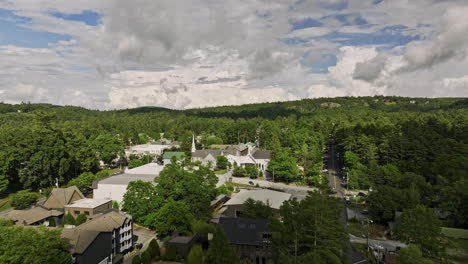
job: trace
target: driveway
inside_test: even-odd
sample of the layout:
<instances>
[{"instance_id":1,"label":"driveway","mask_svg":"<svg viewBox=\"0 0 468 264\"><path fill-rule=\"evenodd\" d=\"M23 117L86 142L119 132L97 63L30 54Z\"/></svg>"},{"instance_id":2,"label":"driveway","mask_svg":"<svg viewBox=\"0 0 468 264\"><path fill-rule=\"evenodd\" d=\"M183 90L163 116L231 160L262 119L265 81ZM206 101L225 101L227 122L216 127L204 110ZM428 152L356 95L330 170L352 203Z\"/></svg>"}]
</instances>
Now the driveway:
<instances>
[{"instance_id":1,"label":"driveway","mask_svg":"<svg viewBox=\"0 0 468 264\"><path fill-rule=\"evenodd\" d=\"M141 254L141 252L144 252L149 245L150 241L154 238L155 238L155 232L146 228L140 226L134 225L134 231L133 229L134 236L134 240L135 238L137 239L135 243L136 244L140 242L143 246L141 250L135 249L131 252L127 253L124 257L124 259L123 263L126 264L131 264L134 256L137 255Z\"/></svg>"}]
</instances>

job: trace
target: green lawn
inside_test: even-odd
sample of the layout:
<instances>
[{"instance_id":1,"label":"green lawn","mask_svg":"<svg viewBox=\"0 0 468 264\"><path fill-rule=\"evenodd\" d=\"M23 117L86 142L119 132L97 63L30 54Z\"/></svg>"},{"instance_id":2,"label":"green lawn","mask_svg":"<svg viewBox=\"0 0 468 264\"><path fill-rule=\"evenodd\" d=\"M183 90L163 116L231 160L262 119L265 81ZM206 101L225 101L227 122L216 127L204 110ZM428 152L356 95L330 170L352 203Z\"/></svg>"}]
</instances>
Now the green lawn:
<instances>
[{"instance_id":1,"label":"green lawn","mask_svg":"<svg viewBox=\"0 0 468 264\"><path fill-rule=\"evenodd\" d=\"M228 171L226 169L224 170L219 170L213 172L216 174L224 174Z\"/></svg>"},{"instance_id":2,"label":"green lawn","mask_svg":"<svg viewBox=\"0 0 468 264\"><path fill-rule=\"evenodd\" d=\"M455 238L468 239L468 229L462 229L452 228L442 227L442 233L446 236L451 238Z\"/></svg>"},{"instance_id":3,"label":"green lawn","mask_svg":"<svg viewBox=\"0 0 468 264\"><path fill-rule=\"evenodd\" d=\"M468 240L466 239L454 238L448 238L448 243L446 251L449 259L454 263L468 263Z\"/></svg>"},{"instance_id":4,"label":"green lawn","mask_svg":"<svg viewBox=\"0 0 468 264\"><path fill-rule=\"evenodd\" d=\"M0 212L3 211L4 211L11 208L11 203L10 205L9 197L5 197L7 198L0 199Z\"/></svg>"}]
</instances>

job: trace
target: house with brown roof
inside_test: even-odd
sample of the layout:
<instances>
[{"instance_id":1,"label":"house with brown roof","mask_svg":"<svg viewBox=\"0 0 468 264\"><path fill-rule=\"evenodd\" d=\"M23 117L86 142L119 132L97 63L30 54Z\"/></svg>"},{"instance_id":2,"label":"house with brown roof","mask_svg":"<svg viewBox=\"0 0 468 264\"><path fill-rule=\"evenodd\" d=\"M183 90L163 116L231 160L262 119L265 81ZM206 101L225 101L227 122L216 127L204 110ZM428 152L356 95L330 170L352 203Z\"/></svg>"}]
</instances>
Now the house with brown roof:
<instances>
[{"instance_id":1,"label":"house with brown roof","mask_svg":"<svg viewBox=\"0 0 468 264\"><path fill-rule=\"evenodd\" d=\"M63 211L45 208L41 206L32 206L34 207L24 210L12 210L1 217L12 220L16 225L28 226L39 225L44 225L49 226L50 222L52 219L56 225L60 225L63 221Z\"/></svg>"},{"instance_id":2,"label":"house with brown roof","mask_svg":"<svg viewBox=\"0 0 468 264\"><path fill-rule=\"evenodd\" d=\"M86 198L77 200L67 205L65 205L65 209L66 213L70 213L73 217L77 217L80 214L84 214L90 219L94 218L98 214L101 212L106 211L112 208L112 200L108 199L93 199Z\"/></svg>"},{"instance_id":3,"label":"house with brown roof","mask_svg":"<svg viewBox=\"0 0 468 264\"><path fill-rule=\"evenodd\" d=\"M62 188L56 188L51 191L51 193L47 199L42 205L43 206L47 208L62 209L62 211L65 207L65 206L75 201L86 198L76 186L70 186L72 187Z\"/></svg>"},{"instance_id":4,"label":"house with brown roof","mask_svg":"<svg viewBox=\"0 0 468 264\"><path fill-rule=\"evenodd\" d=\"M84 263L88 264L101 263L117 263L122 260L123 254L133 247L133 222L131 216L122 213L115 210L111 210L103 213L75 228L66 228L62 230L62 237L69 239L69 250L77 264Z\"/></svg>"}]
</instances>

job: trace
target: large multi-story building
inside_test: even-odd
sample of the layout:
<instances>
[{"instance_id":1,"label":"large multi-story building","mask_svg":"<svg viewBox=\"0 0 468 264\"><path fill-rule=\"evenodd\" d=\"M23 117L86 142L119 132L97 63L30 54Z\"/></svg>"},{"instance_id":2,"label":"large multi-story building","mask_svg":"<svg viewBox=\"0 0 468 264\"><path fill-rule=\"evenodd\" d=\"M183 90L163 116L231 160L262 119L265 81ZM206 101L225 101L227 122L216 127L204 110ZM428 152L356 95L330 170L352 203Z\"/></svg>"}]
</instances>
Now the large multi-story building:
<instances>
[{"instance_id":1,"label":"large multi-story building","mask_svg":"<svg viewBox=\"0 0 468 264\"><path fill-rule=\"evenodd\" d=\"M75 228L64 228L62 231L62 237L69 239L69 250L73 257L75 263L80 264L104 264L117 263L122 260L124 254L133 247L133 222L131 216L115 210L109 210L107 213L103 213Z\"/></svg>"}]
</instances>

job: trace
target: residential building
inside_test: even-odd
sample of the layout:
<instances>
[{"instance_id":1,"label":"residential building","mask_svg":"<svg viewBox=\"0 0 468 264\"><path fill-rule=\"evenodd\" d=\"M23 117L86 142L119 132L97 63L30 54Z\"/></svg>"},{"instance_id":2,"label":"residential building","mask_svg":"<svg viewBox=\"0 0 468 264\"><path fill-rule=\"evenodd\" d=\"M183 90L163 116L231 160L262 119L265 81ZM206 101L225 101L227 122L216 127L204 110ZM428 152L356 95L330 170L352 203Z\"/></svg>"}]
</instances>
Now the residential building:
<instances>
[{"instance_id":1,"label":"residential building","mask_svg":"<svg viewBox=\"0 0 468 264\"><path fill-rule=\"evenodd\" d=\"M272 252L270 238L270 234L267 229L268 221L264 219L231 218L225 217L221 217L218 224L222 228L226 235L230 244L235 247L240 258L249 260L253 263L260 264L266 264L268 260L272 258Z\"/></svg>"},{"instance_id":2,"label":"residential building","mask_svg":"<svg viewBox=\"0 0 468 264\"><path fill-rule=\"evenodd\" d=\"M178 160L180 160L184 159L185 155L185 153L183 152L165 152L163 155L163 164L166 165L170 164L173 157L174 157Z\"/></svg>"},{"instance_id":3,"label":"residential building","mask_svg":"<svg viewBox=\"0 0 468 264\"><path fill-rule=\"evenodd\" d=\"M229 201L224 204L223 212L223 216L230 217L240 217L244 204L248 199L252 199L256 201L260 201L264 203L269 205L272 209L278 210L283 203L291 198L291 194L283 192L274 191L265 189L253 189L255 190L247 189L241 189L239 193L233 195Z\"/></svg>"},{"instance_id":4,"label":"residential building","mask_svg":"<svg viewBox=\"0 0 468 264\"><path fill-rule=\"evenodd\" d=\"M84 214L90 219L94 218L98 214L104 211L106 211L112 208L112 200L108 199L92 199L87 198L75 201L65 206L66 213L70 213L72 216L76 217L80 214Z\"/></svg>"},{"instance_id":5,"label":"residential building","mask_svg":"<svg viewBox=\"0 0 468 264\"><path fill-rule=\"evenodd\" d=\"M12 220L16 225L29 226L42 225L49 226L52 219L54 221L55 225L59 225L63 223L64 212L60 210L53 209L49 209L42 206L37 205L29 209L23 210L12 210L7 213L0 216L3 218Z\"/></svg>"},{"instance_id":6,"label":"residential building","mask_svg":"<svg viewBox=\"0 0 468 264\"><path fill-rule=\"evenodd\" d=\"M66 188L54 188L48 198L41 204L37 204L26 210L12 210L2 216L5 218L10 219L18 225L30 226L31 225L42 225L49 226L52 220L57 225L63 224L64 214L69 213L75 217L79 214L85 214L90 219L96 215L112 208L112 200L106 199L94 199L84 198L84 195L74 186Z\"/></svg>"},{"instance_id":7,"label":"residential building","mask_svg":"<svg viewBox=\"0 0 468 264\"><path fill-rule=\"evenodd\" d=\"M254 143L249 142L249 143L231 146L226 149L216 149L198 150L192 151L192 161L199 161L206 166L210 164L214 167L216 167L217 156L225 156L228 160L229 163L244 167L247 166L255 166L265 175L267 170L270 159L270 151L266 150L262 150L258 149Z\"/></svg>"},{"instance_id":8,"label":"residential building","mask_svg":"<svg viewBox=\"0 0 468 264\"><path fill-rule=\"evenodd\" d=\"M133 222L131 216L122 213L115 210L111 210L107 212L97 215L94 219L90 220L75 228L66 228L62 230L62 237L69 238L69 250L73 257L75 263L79 264L83 263L90 264L119 263L122 259L124 254L133 247Z\"/></svg>"},{"instance_id":9,"label":"residential building","mask_svg":"<svg viewBox=\"0 0 468 264\"><path fill-rule=\"evenodd\" d=\"M86 198L76 186L70 186L72 187L62 188L56 188L52 190L49 196L46 200L42 205L43 207L53 209L59 209L64 210L65 206L75 201L80 200Z\"/></svg>"},{"instance_id":10,"label":"residential building","mask_svg":"<svg viewBox=\"0 0 468 264\"><path fill-rule=\"evenodd\" d=\"M92 189L93 187L93 197L96 199L108 199L116 201L120 204L123 200L123 197L127 190L127 187L130 182L139 180L154 183L154 179L158 177L164 166L154 163L150 163L142 166L131 169L127 169L125 173L116 175L97 181L93 182Z\"/></svg>"}]
</instances>

